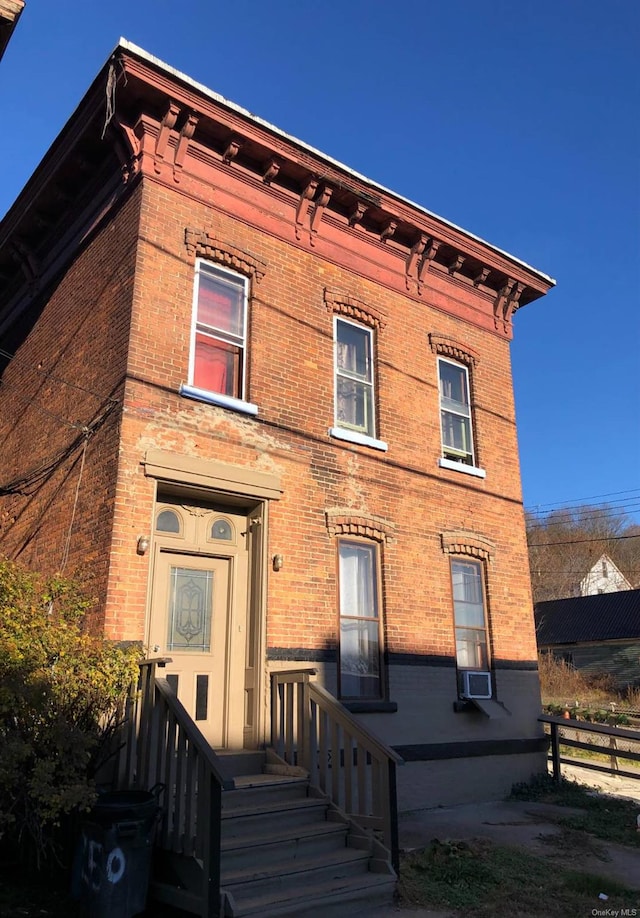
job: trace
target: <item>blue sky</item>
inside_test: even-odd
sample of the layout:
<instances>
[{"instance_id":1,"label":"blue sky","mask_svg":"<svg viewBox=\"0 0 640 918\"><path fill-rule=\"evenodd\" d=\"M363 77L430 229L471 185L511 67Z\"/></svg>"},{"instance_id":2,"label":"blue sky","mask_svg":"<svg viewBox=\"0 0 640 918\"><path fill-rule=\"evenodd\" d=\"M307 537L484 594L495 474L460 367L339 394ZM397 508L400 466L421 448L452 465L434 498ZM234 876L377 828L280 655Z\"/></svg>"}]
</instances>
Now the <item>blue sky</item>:
<instances>
[{"instance_id":1,"label":"blue sky","mask_svg":"<svg viewBox=\"0 0 640 918\"><path fill-rule=\"evenodd\" d=\"M85 0L29 0L0 67L0 115L5 141L0 147L0 215L5 213L122 35L219 93L360 172L502 248L557 279L556 290L517 313L512 354L525 506L543 508L605 496L640 519L640 5L633 0L447 0L446 4L427 0L326 0L322 3L252 0L216 3L211 0L145 0L92 3Z\"/></svg>"}]
</instances>

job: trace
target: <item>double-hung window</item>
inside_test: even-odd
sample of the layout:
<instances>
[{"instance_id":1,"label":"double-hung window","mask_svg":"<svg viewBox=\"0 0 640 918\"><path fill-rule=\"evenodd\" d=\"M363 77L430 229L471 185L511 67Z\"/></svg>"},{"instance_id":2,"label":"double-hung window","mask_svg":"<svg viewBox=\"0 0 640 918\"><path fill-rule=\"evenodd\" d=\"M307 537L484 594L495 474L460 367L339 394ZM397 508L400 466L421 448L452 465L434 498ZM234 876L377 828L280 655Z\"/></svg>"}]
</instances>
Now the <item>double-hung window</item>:
<instances>
[{"instance_id":1,"label":"double-hung window","mask_svg":"<svg viewBox=\"0 0 640 918\"><path fill-rule=\"evenodd\" d=\"M197 389L244 401L246 385L247 309L248 280L240 275L199 260L197 265L194 314L189 379L189 384Z\"/></svg>"},{"instance_id":2,"label":"double-hung window","mask_svg":"<svg viewBox=\"0 0 640 918\"><path fill-rule=\"evenodd\" d=\"M373 350L373 330L336 317L335 322L335 410L336 426L373 438L375 438Z\"/></svg>"},{"instance_id":3,"label":"double-hung window","mask_svg":"<svg viewBox=\"0 0 640 918\"><path fill-rule=\"evenodd\" d=\"M442 456L447 460L475 467L468 367L439 357L438 365L442 446Z\"/></svg>"},{"instance_id":4,"label":"double-hung window","mask_svg":"<svg viewBox=\"0 0 640 918\"><path fill-rule=\"evenodd\" d=\"M340 539L338 544L339 556L339 592L340 614L339 665L339 684L340 696L344 699L380 699L383 693L381 673L381 623L379 585L379 561L378 544Z\"/></svg>"},{"instance_id":5,"label":"double-hung window","mask_svg":"<svg viewBox=\"0 0 640 918\"><path fill-rule=\"evenodd\" d=\"M456 656L461 688L464 680L463 675L464 671L489 672L489 662L488 639L483 580L483 567L481 562L462 559L451 559L451 570L455 628Z\"/></svg>"}]
</instances>

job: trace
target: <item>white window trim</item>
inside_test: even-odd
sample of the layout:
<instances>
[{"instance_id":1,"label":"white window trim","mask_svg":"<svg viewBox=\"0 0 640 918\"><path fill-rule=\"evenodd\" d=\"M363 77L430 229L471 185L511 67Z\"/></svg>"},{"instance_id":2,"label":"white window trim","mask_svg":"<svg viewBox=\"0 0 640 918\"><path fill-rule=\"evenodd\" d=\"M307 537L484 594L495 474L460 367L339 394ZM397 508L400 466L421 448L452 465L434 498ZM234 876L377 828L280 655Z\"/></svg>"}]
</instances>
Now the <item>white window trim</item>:
<instances>
[{"instance_id":1,"label":"white window trim","mask_svg":"<svg viewBox=\"0 0 640 918\"><path fill-rule=\"evenodd\" d=\"M333 382L334 392L334 425L329 431L341 430L350 433L353 437L338 437L354 442L369 446L382 443L375 436L377 429L376 402L375 377L376 361L376 342L373 330L365 325L351 321L340 315L334 315L333 320L334 378ZM337 387L338 375L338 343L337 334L338 322L350 325L368 334L370 343L371 367L371 407L373 435L360 432L350 427L340 425L337 417L338 409ZM377 446L374 448L386 448L386 443L384 447ZM363 440L368 441L363 444ZM356 437L363 439L354 439Z\"/></svg>"},{"instance_id":2,"label":"white window trim","mask_svg":"<svg viewBox=\"0 0 640 918\"><path fill-rule=\"evenodd\" d=\"M471 460L471 464L464 463L461 458L460 462L441 456L441 463L451 463L441 467L458 469L460 465L466 465L470 469L479 469L475 464L475 442L473 416L473 410L471 398L471 382L469 368L462 362L439 356L437 360L438 393L439 397L439 416L441 439L441 451L444 453L447 448L444 442L444 434L442 424L442 417L443 411L442 402L443 396L441 387L440 364L445 363L460 368L465 372L467 392L469 402L469 412L468 416L469 424L469 432L471 452L470 456ZM477 477L485 477L483 474Z\"/></svg>"},{"instance_id":3,"label":"white window trim","mask_svg":"<svg viewBox=\"0 0 640 918\"><path fill-rule=\"evenodd\" d=\"M182 396L207 403L216 405L249 415L256 416L258 413L258 406L252 403L222 394L200 389L190 385L182 384L179 391Z\"/></svg>"},{"instance_id":4,"label":"white window trim","mask_svg":"<svg viewBox=\"0 0 640 918\"><path fill-rule=\"evenodd\" d=\"M333 427L328 430L328 435L334 438L386 452L388 449L388 444L384 441L361 434L348 428L337 427Z\"/></svg>"},{"instance_id":5,"label":"white window trim","mask_svg":"<svg viewBox=\"0 0 640 918\"><path fill-rule=\"evenodd\" d=\"M438 458L438 466L444 468L483 479L486 478L486 470L482 469L483 468L468 465L462 462L458 462L442 457Z\"/></svg>"},{"instance_id":6,"label":"white window trim","mask_svg":"<svg viewBox=\"0 0 640 918\"><path fill-rule=\"evenodd\" d=\"M190 338L190 346L188 372L188 383L181 387L181 394L189 395L188 391L183 394L182 389L187 389L199 393L206 392L216 399L203 399L238 410L243 410L237 405L246 405L251 404L245 401L246 389L246 378L248 351L247 341L249 282L243 275L205 259L196 258L192 303L192 312ZM242 348L242 371L240 383L241 393L241 398L227 396L221 393L215 393L193 387L195 367L195 347L197 327L198 295L199 291L200 273L202 266L209 267L242 283L244 292L243 301L243 326L244 330ZM200 396L192 395L188 397L200 398Z\"/></svg>"}]
</instances>

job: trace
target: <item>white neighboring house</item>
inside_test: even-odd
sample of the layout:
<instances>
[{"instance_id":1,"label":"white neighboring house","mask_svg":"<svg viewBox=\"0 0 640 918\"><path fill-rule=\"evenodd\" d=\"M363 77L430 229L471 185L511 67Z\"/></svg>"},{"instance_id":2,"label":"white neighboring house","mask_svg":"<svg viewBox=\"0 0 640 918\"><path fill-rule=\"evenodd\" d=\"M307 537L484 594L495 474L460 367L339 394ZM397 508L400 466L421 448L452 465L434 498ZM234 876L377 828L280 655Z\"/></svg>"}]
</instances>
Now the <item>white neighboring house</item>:
<instances>
[{"instance_id":1,"label":"white neighboring house","mask_svg":"<svg viewBox=\"0 0 640 918\"><path fill-rule=\"evenodd\" d=\"M632 589L631 584L621 572L608 555L602 554L580 583L580 595L584 596L622 591Z\"/></svg>"}]
</instances>

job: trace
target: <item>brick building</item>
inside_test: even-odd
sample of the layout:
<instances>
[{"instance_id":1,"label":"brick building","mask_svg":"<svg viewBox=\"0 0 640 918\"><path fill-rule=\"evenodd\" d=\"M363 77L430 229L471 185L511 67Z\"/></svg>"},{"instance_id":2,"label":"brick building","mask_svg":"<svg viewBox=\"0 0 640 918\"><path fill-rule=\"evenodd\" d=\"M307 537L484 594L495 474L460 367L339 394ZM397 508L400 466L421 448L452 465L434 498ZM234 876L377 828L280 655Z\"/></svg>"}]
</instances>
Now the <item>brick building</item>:
<instances>
[{"instance_id":1,"label":"brick building","mask_svg":"<svg viewBox=\"0 0 640 918\"><path fill-rule=\"evenodd\" d=\"M215 747L256 747L268 740L268 676L272 670L314 666L327 689L406 759L399 775L400 805L437 804L496 796L545 766L537 717L540 707L509 351L514 311L546 293L554 281L510 255L369 180L232 104L122 40L0 226L0 332L2 369L0 551L35 568L78 574L100 599L91 623L112 639L143 642L149 653L173 657L169 673L184 702Z\"/></svg>"}]
</instances>

